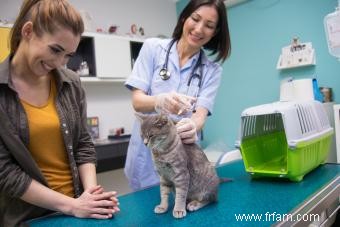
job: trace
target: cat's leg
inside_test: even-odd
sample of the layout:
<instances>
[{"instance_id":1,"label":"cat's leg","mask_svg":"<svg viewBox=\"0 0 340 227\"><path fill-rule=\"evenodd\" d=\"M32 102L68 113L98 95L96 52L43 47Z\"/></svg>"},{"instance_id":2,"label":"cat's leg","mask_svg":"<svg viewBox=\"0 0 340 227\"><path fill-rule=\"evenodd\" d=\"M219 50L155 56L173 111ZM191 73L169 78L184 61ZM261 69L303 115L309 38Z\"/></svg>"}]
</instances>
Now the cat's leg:
<instances>
[{"instance_id":1,"label":"cat's leg","mask_svg":"<svg viewBox=\"0 0 340 227\"><path fill-rule=\"evenodd\" d=\"M213 178L208 180L211 182L208 182L205 186L207 187L202 187L198 192L197 189L195 194L192 190L190 192L191 197L187 200L191 201L187 204L187 210L191 211L195 211L203 207L212 202L216 202L217 200L217 196L218 192L217 192L219 184L219 179L217 178Z\"/></svg>"},{"instance_id":2,"label":"cat's leg","mask_svg":"<svg viewBox=\"0 0 340 227\"><path fill-rule=\"evenodd\" d=\"M186 200L187 190L180 188L176 188L176 192L175 205L173 211L173 216L176 218L182 218L186 216Z\"/></svg>"},{"instance_id":3,"label":"cat's leg","mask_svg":"<svg viewBox=\"0 0 340 227\"><path fill-rule=\"evenodd\" d=\"M182 218L186 216L186 204L187 196L189 185L189 180L190 178L189 173L182 173L179 179L175 184L175 205L173 211L173 216L176 218Z\"/></svg>"},{"instance_id":4,"label":"cat's leg","mask_svg":"<svg viewBox=\"0 0 340 227\"><path fill-rule=\"evenodd\" d=\"M187 205L187 210L191 211L195 211L205 206L211 202L207 201L200 201L194 200L190 202Z\"/></svg>"},{"instance_id":5,"label":"cat's leg","mask_svg":"<svg viewBox=\"0 0 340 227\"><path fill-rule=\"evenodd\" d=\"M159 214L167 212L168 208L168 201L169 195L171 188L171 187L161 176L160 181L160 191L161 201L159 205L158 205L154 208L154 212Z\"/></svg>"}]
</instances>

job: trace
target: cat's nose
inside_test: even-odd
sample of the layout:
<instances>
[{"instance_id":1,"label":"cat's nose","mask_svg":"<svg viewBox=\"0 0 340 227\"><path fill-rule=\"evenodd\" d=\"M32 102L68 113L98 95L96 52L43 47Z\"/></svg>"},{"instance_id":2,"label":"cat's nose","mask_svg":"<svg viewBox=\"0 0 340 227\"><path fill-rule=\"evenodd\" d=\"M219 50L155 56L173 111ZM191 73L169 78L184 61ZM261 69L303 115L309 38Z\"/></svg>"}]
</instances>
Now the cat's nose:
<instances>
[{"instance_id":1,"label":"cat's nose","mask_svg":"<svg viewBox=\"0 0 340 227\"><path fill-rule=\"evenodd\" d=\"M148 139L146 138L144 138L143 142L146 146L148 143Z\"/></svg>"}]
</instances>

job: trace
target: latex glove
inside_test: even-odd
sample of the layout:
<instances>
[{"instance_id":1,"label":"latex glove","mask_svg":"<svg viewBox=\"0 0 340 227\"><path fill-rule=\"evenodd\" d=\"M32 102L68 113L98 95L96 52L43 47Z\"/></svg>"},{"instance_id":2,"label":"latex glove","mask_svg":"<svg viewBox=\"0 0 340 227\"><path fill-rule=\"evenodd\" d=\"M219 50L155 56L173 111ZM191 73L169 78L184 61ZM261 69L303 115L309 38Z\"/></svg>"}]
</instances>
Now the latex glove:
<instances>
[{"instance_id":1,"label":"latex glove","mask_svg":"<svg viewBox=\"0 0 340 227\"><path fill-rule=\"evenodd\" d=\"M174 92L169 92L171 93L164 93L157 95L156 96L155 107L155 111L158 113L173 114L182 115L180 114L185 114L191 111L192 111L193 104L196 102L196 98L194 98L190 96L185 95Z\"/></svg>"},{"instance_id":2,"label":"latex glove","mask_svg":"<svg viewBox=\"0 0 340 227\"><path fill-rule=\"evenodd\" d=\"M192 120L189 118L183 118L176 124L177 132L182 140L183 143L188 144L194 143L196 142L198 138L197 136L196 125L193 120Z\"/></svg>"}]
</instances>

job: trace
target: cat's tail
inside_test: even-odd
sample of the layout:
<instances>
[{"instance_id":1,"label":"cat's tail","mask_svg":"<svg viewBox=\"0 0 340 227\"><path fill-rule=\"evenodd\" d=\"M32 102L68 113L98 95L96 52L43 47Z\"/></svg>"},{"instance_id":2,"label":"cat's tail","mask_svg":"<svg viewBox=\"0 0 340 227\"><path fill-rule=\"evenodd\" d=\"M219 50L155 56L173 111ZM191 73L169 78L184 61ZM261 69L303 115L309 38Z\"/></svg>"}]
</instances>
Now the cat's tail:
<instances>
[{"instance_id":1,"label":"cat's tail","mask_svg":"<svg viewBox=\"0 0 340 227\"><path fill-rule=\"evenodd\" d=\"M219 177L220 183L230 182L234 180L230 178L228 178L222 177L224 178L220 178Z\"/></svg>"}]
</instances>

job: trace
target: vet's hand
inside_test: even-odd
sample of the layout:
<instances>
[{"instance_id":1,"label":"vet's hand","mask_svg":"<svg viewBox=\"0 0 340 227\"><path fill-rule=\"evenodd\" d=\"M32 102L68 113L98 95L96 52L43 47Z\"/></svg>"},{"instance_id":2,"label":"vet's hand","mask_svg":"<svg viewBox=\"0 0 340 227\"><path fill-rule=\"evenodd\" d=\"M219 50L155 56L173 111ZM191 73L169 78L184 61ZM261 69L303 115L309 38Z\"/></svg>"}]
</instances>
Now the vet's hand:
<instances>
[{"instance_id":1,"label":"vet's hand","mask_svg":"<svg viewBox=\"0 0 340 227\"><path fill-rule=\"evenodd\" d=\"M113 214L119 211L118 205L119 205L118 199L116 197L116 192L110 191L112 192L104 192L101 186L95 186L84 191L82 195L79 198L75 199L75 202L72 207L71 212L73 216L83 218L88 218L105 219L112 218Z\"/></svg>"},{"instance_id":2,"label":"vet's hand","mask_svg":"<svg viewBox=\"0 0 340 227\"><path fill-rule=\"evenodd\" d=\"M196 102L196 98L194 98L190 96L185 95L174 92L169 92L171 93L163 93L156 96L155 105L155 111L158 113L171 114L175 114L180 115L185 114L191 111L192 111L193 104Z\"/></svg>"},{"instance_id":3,"label":"vet's hand","mask_svg":"<svg viewBox=\"0 0 340 227\"><path fill-rule=\"evenodd\" d=\"M189 118L182 118L176 125L177 131L182 140L183 143L188 144L194 143L196 142L198 138L197 137L196 125L193 120L192 120Z\"/></svg>"}]
</instances>

